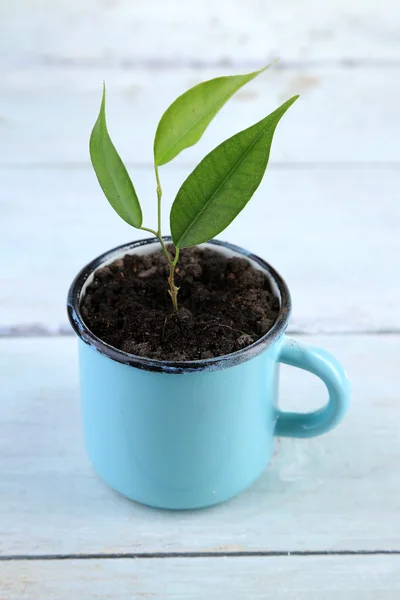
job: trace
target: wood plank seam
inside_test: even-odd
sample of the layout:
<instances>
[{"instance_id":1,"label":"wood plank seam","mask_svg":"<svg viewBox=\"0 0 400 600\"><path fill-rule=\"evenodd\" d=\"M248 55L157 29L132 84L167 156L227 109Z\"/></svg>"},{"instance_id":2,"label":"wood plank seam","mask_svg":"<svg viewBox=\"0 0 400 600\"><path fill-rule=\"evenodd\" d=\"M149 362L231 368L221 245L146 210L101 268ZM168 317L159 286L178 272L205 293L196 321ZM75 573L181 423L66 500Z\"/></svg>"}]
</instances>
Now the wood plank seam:
<instances>
[{"instance_id":1,"label":"wood plank seam","mask_svg":"<svg viewBox=\"0 0 400 600\"><path fill-rule=\"evenodd\" d=\"M392 550L381 549L377 550L340 550L300 551L250 551L214 552L176 552L110 553L74 553L70 554L6 555L0 556L0 562L17 561L32 561L75 560L128 559L152 559L185 558L189 559L206 558L220 558L267 557L320 556L365 556L388 555L400 555L400 550Z\"/></svg>"},{"instance_id":2,"label":"wood plank seam","mask_svg":"<svg viewBox=\"0 0 400 600\"><path fill-rule=\"evenodd\" d=\"M276 161L272 160L268 167L268 171L279 170L309 171L322 170L329 170L333 171L338 170L355 171L358 169L383 171L392 169L396 172L400 165L400 161L388 161L376 162L367 160L361 161L356 160L338 161L316 161L304 162L298 161L294 162ZM47 170L51 171L56 170L68 171L81 170L92 172L92 168L88 157L86 162L81 161L77 162L68 161L62 162L34 162L14 163L0 162L0 171L23 171L30 170L34 171ZM127 168L139 170L140 169L146 170L155 168L150 160L141 162L128 160L123 162ZM170 171L193 168L197 165L196 161L189 161L181 160L177 163L167 165Z\"/></svg>"},{"instance_id":3,"label":"wood plank seam","mask_svg":"<svg viewBox=\"0 0 400 600\"><path fill-rule=\"evenodd\" d=\"M28 63L29 68L40 67L53 67L69 69L78 68L89 68L97 69L102 68L127 70L141 68L152 70L159 69L174 70L185 69L200 70L205 68L246 69L260 69L260 61L250 60L241 61L226 59L216 60L186 59L162 59L158 57L151 57L136 59L125 57L112 60L99 58L88 58L56 57L43 55ZM400 68L400 60L387 58L381 59L343 57L336 59L285 60L280 60L274 68L282 70L293 69L307 69L315 67L332 67L342 69L384 68ZM13 66L12 62L7 65L8 69Z\"/></svg>"}]
</instances>

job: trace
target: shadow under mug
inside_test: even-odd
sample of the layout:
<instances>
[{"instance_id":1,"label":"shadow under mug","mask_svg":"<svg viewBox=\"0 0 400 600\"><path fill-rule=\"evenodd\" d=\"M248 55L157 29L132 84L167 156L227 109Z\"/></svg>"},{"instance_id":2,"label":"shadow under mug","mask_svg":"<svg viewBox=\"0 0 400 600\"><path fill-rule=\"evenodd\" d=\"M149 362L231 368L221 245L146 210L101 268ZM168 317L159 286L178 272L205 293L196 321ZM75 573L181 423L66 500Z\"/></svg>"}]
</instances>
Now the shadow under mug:
<instances>
[{"instance_id":1,"label":"shadow under mug","mask_svg":"<svg viewBox=\"0 0 400 600\"><path fill-rule=\"evenodd\" d=\"M111 487L131 499L155 507L173 509L190 509L208 506L228 500L252 484L264 470L272 453L274 435L307 438L323 434L338 424L347 410L349 399L349 384L341 365L326 351L289 339L284 333L289 321L291 305L289 290L281 276L265 261L241 248L214 239L206 245L227 255L245 257L255 267L264 271L280 301L280 311L277 321L270 331L252 345L231 354L210 359L184 362L161 361L135 356L109 346L90 331L82 318L80 304L88 284L92 281L95 270L129 253L150 253L157 249L157 241L153 238L123 245L98 257L81 270L72 284L68 296L68 315L73 328L79 339L79 358L83 425L86 448L95 470ZM277 408L279 362L307 370L321 378L328 390L329 400L323 408L308 414L283 412Z\"/></svg>"}]
</instances>

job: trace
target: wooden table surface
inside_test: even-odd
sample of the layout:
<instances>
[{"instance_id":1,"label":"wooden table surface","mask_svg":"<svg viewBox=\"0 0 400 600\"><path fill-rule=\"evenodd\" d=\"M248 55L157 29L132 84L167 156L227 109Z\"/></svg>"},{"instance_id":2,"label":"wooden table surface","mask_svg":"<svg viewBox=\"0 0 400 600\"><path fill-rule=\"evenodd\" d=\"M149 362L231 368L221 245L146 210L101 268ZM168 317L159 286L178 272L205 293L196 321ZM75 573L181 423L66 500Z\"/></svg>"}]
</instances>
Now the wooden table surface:
<instances>
[{"instance_id":1,"label":"wooden table surface","mask_svg":"<svg viewBox=\"0 0 400 600\"><path fill-rule=\"evenodd\" d=\"M276 600L397 600L400 596L400 54L400 5L394 0L331 0L231 1L136 0L19 0L1 3L0 12L0 354L0 600L167 598L214 599L272 598ZM249 206L221 237L260 253L285 276L295 303L290 333L331 350L345 366L352 384L352 407L343 424L328 435L310 440L279 439L271 465L251 489L227 504L203 511L174 513L152 510L125 500L106 487L93 472L82 444L75 340L66 321L65 298L70 280L83 264L104 250L141 236L114 215L97 186L88 159L88 137L99 107L102 80L107 81L109 129L142 198L148 224L155 221L155 190L151 164L152 138L158 119L171 100L194 83L217 75L243 72L260 66L281 55L281 63L241 91L222 111L199 144L160 171L165 191L164 231L168 231L168 209L177 188L197 161L221 140L257 120L296 92L302 97L280 123L266 179ZM303 411L326 401L322 384L311 376L286 367L282 371L281 406Z\"/></svg>"}]
</instances>

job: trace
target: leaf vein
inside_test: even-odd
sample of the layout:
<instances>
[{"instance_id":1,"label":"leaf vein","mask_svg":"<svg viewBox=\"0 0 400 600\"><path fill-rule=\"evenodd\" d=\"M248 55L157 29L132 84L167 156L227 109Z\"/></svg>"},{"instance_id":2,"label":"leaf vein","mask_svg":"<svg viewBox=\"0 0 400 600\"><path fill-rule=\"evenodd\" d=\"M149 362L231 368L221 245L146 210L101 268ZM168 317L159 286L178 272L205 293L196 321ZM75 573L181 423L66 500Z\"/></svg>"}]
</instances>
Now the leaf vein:
<instances>
[{"instance_id":1,"label":"leaf vein","mask_svg":"<svg viewBox=\"0 0 400 600\"><path fill-rule=\"evenodd\" d=\"M218 193L222 187L231 176L238 166L246 157L265 132L268 127L267 123L261 132L255 139L246 151L239 159L231 169L223 180L218 186L209 199L192 222L186 229L180 238L179 243L184 239L190 229L193 228L196 223L201 216Z\"/></svg>"},{"instance_id":2,"label":"leaf vein","mask_svg":"<svg viewBox=\"0 0 400 600\"><path fill-rule=\"evenodd\" d=\"M207 111L201 116L177 138L169 148L164 152L159 160L163 161L166 155L168 155L168 151L170 152L174 150L176 147L188 133L198 125L203 119L208 117L210 113L212 113L214 109L221 101L221 99L210 106L209 110ZM227 94L222 97L222 101L226 102L229 98L231 94ZM194 145L200 138L202 133L199 138L193 142L190 146Z\"/></svg>"}]
</instances>

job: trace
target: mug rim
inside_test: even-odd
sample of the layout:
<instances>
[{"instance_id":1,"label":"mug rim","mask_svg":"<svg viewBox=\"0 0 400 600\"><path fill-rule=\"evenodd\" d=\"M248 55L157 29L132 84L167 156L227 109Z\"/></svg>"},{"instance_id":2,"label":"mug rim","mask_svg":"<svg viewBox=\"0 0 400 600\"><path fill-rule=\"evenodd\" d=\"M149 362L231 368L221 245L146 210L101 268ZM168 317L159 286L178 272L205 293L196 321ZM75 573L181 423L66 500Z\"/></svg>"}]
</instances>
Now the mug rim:
<instances>
[{"instance_id":1,"label":"mug rim","mask_svg":"<svg viewBox=\"0 0 400 600\"><path fill-rule=\"evenodd\" d=\"M271 346L281 337L287 327L291 312L291 299L288 287L281 275L268 263L261 258L245 249L230 243L219 240L210 240L207 244L228 249L260 265L274 282L279 291L281 304L278 316L274 324L270 330L252 344L240 350L217 357L187 361L161 360L137 356L116 348L105 342L95 335L84 322L80 309L81 293L87 278L114 254L123 254L140 247L159 243L158 238L152 237L123 244L105 252L88 263L78 272L69 289L67 300L67 311L69 320L74 331L82 341L104 356L122 364L148 371L164 373L183 374L192 372L221 370L238 365L254 358ZM171 242L171 236L162 236L165 242Z\"/></svg>"}]
</instances>

